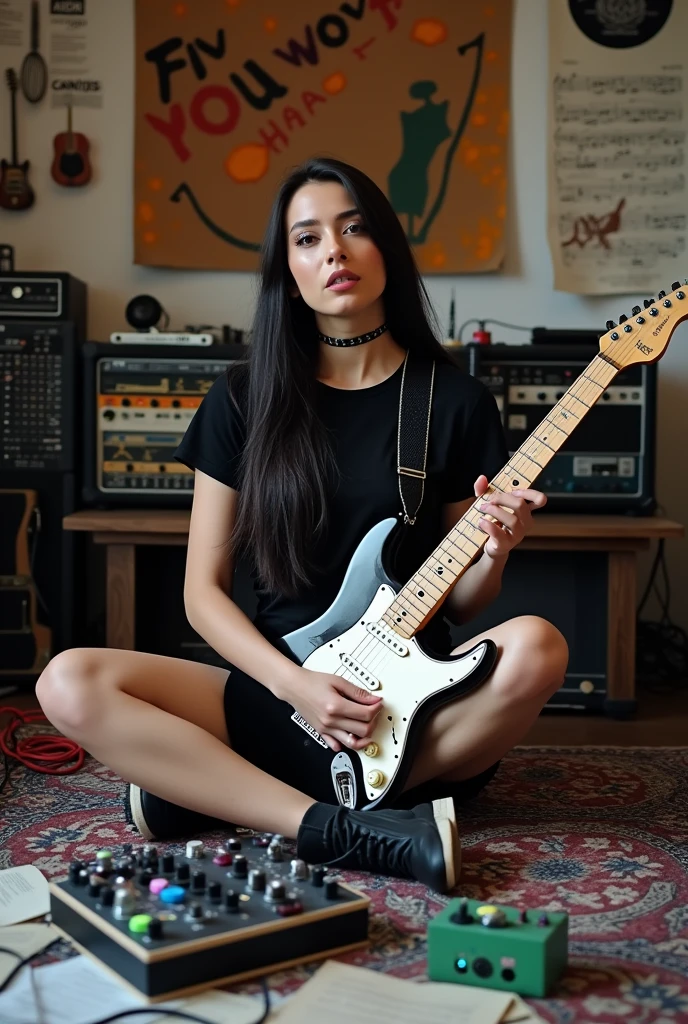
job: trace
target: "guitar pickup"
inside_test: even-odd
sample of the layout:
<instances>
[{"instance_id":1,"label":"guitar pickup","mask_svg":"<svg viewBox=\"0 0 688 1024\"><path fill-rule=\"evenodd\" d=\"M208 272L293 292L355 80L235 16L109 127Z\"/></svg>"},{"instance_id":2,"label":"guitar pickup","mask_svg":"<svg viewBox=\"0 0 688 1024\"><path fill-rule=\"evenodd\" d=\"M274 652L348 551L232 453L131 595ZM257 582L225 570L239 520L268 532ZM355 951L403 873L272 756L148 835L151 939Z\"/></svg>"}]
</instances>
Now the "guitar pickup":
<instances>
[{"instance_id":1,"label":"guitar pickup","mask_svg":"<svg viewBox=\"0 0 688 1024\"><path fill-rule=\"evenodd\" d=\"M341 653L340 657L342 664L352 672L361 683L371 690L375 690L379 689L381 685L379 680L373 676L357 661L345 653Z\"/></svg>"},{"instance_id":2,"label":"guitar pickup","mask_svg":"<svg viewBox=\"0 0 688 1024\"><path fill-rule=\"evenodd\" d=\"M376 622L366 624L366 630L377 639L383 643L391 650L399 656L402 657L406 656L409 652L408 646L402 642L399 634L389 630Z\"/></svg>"}]
</instances>

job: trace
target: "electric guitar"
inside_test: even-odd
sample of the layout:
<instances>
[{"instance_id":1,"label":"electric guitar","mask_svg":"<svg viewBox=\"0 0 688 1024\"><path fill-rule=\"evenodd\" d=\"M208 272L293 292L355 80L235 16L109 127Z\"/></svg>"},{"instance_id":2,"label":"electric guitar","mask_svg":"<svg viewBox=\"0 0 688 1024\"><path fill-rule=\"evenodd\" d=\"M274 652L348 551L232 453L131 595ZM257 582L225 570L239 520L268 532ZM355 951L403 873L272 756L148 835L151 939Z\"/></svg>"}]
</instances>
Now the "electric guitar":
<instances>
[{"instance_id":1,"label":"electric guitar","mask_svg":"<svg viewBox=\"0 0 688 1024\"><path fill-rule=\"evenodd\" d=\"M494 667L497 654L495 643L486 639L464 653L439 660L424 650L415 634L429 621L489 538L480 528L480 506L491 493L530 487L620 371L634 364L658 361L679 323L688 318L688 290L675 282L669 295L660 290L657 301L645 299L645 309L634 306L631 317L621 316L618 326L608 320L606 333L600 338L600 351L528 438L410 580L403 587L389 577L386 567L400 535L396 518L385 519L370 530L355 551L338 594L327 611L310 624L281 638L295 659L307 669L341 676L383 697L383 707L369 745L361 751L349 750L333 753L316 730L295 711L290 720L308 732L314 742L313 771L330 773L337 801L345 806L370 809L390 804L403 790L425 722L436 709L471 692L483 683Z\"/></svg>"},{"instance_id":2,"label":"electric guitar","mask_svg":"<svg viewBox=\"0 0 688 1024\"><path fill-rule=\"evenodd\" d=\"M9 210L24 210L29 208L33 205L35 197L28 180L29 161L19 164L17 156L16 97L18 86L16 71L10 68L6 70L6 79L11 99L11 125L12 159L9 163L4 158L0 163L0 207Z\"/></svg>"}]
</instances>

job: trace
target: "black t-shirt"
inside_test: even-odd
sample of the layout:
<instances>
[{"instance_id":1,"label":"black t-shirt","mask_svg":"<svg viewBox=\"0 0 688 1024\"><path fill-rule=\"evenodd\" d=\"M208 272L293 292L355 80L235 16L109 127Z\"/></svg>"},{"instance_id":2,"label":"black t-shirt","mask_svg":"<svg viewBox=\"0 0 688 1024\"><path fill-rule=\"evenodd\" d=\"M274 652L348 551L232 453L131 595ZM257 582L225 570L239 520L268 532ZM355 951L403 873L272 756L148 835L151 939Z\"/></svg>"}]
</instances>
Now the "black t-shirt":
<instances>
[{"instance_id":1,"label":"black t-shirt","mask_svg":"<svg viewBox=\"0 0 688 1024\"><path fill-rule=\"evenodd\" d=\"M338 591L354 551L368 530L385 518L397 517L402 509L397 476L397 435L402 366L387 379L367 389L341 390L317 381L317 412L329 434L339 476L339 485L328 490L328 530L315 545L314 560L319 569L311 587L301 589L295 599L257 590L258 609L254 624L269 637L280 637L313 621L329 607ZM441 519L442 505L475 496L473 485L480 473L492 478L507 461L508 452L496 401L482 383L451 363L436 365L423 503L413 526L405 527L405 539L392 577L404 584L445 535ZM240 491L240 458L246 435L246 422L229 393L226 373L211 386L189 425L174 457L180 462ZM438 614L424 631L425 640L438 652L448 651L450 637L446 623Z\"/></svg>"}]
</instances>

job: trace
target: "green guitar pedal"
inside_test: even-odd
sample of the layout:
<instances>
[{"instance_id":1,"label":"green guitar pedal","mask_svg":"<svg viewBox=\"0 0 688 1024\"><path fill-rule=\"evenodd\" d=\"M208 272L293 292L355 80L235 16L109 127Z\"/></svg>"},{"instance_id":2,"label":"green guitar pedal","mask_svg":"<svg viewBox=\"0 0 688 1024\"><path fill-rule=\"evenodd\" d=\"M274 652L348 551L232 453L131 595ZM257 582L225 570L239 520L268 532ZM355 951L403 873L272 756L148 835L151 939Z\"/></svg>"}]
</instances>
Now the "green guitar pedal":
<instances>
[{"instance_id":1,"label":"green guitar pedal","mask_svg":"<svg viewBox=\"0 0 688 1024\"><path fill-rule=\"evenodd\" d=\"M454 900L428 924L428 974L431 980L464 984L508 991L531 997L545 997L567 965L568 914L534 910L520 911L516 908L487 904L463 898Z\"/></svg>"}]
</instances>

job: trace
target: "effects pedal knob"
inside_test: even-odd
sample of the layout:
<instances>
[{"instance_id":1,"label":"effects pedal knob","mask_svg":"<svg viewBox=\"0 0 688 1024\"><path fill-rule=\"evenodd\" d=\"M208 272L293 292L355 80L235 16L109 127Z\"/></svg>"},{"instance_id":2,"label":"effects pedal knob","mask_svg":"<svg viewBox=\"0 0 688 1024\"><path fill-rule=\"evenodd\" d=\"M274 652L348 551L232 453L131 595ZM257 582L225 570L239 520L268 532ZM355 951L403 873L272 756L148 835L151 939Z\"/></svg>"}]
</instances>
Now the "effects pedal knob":
<instances>
[{"instance_id":1,"label":"effects pedal knob","mask_svg":"<svg viewBox=\"0 0 688 1024\"><path fill-rule=\"evenodd\" d=\"M299 880L304 880L308 878L308 865L303 859L292 859L290 865L290 877Z\"/></svg>"},{"instance_id":2,"label":"effects pedal knob","mask_svg":"<svg viewBox=\"0 0 688 1024\"><path fill-rule=\"evenodd\" d=\"M324 866L317 865L312 868L311 877L311 884L315 887L323 887L324 878L326 873Z\"/></svg>"},{"instance_id":3,"label":"effects pedal knob","mask_svg":"<svg viewBox=\"0 0 688 1024\"><path fill-rule=\"evenodd\" d=\"M194 871L191 878L191 890L195 893L204 891L206 887L206 875L204 871Z\"/></svg>"},{"instance_id":4,"label":"effects pedal knob","mask_svg":"<svg viewBox=\"0 0 688 1024\"><path fill-rule=\"evenodd\" d=\"M69 881L73 884L82 884L82 881L80 877L80 872L85 868L85 864L79 860L75 860L70 863L69 868Z\"/></svg>"},{"instance_id":5,"label":"effects pedal knob","mask_svg":"<svg viewBox=\"0 0 688 1024\"><path fill-rule=\"evenodd\" d=\"M219 901L222 896L222 886L220 882L216 881L211 881L208 885L207 893L208 897L211 901Z\"/></svg>"},{"instance_id":6,"label":"effects pedal knob","mask_svg":"<svg viewBox=\"0 0 688 1024\"><path fill-rule=\"evenodd\" d=\"M233 858L231 853L226 852L223 848L219 848L213 858L213 863L219 866L231 866Z\"/></svg>"},{"instance_id":7,"label":"effects pedal knob","mask_svg":"<svg viewBox=\"0 0 688 1024\"><path fill-rule=\"evenodd\" d=\"M463 898L461 901L457 910L450 918L451 922L456 924L463 925L469 924L473 922L473 917L469 912L467 899Z\"/></svg>"},{"instance_id":8,"label":"effects pedal knob","mask_svg":"<svg viewBox=\"0 0 688 1024\"><path fill-rule=\"evenodd\" d=\"M114 892L113 907L113 918L120 920L124 920L133 916L136 908L136 891L130 882L125 882L125 884L116 888Z\"/></svg>"},{"instance_id":9,"label":"effects pedal knob","mask_svg":"<svg viewBox=\"0 0 688 1024\"><path fill-rule=\"evenodd\" d=\"M109 886L105 886L107 887L102 887L100 898L101 904L105 907L112 907L114 899L114 889Z\"/></svg>"},{"instance_id":10,"label":"effects pedal knob","mask_svg":"<svg viewBox=\"0 0 688 1024\"><path fill-rule=\"evenodd\" d=\"M186 863L182 863L177 867L176 874L176 881L180 883L188 883L190 876L190 866Z\"/></svg>"},{"instance_id":11,"label":"effects pedal knob","mask_svg":"<svg viewBox=\"0 0 688 1024\"><path fill-rule=\"evenodd\" d=\"M162 919L153 917L149 920L147 933L149 939L162 939L164 931Z\"/></svg>"},{"instance_id":12,"label":"effects pedal knob","mask_svg":"<svg viewBox=\"0 0 688 1024\"><path fill-rule=\"evenodd\" d=\"M286 895L286 891L285 886L282 880L278 878L272 878L266 887L265 898L266 902L275 903L281 903L285 901Z\"/></svg>"},{"instance_id":13,"label":"effects pedal knob","mask_svg":"<svg viewBox=\"0 0 688 1024\"><path fill-rule=\"evenodd\" d=\"M236 852L241 850L242 846L241 841L237 838L233 838L227 839L224 845L227 852Z\"/></svg>"},{"instance_id":14,"label":"effects pedal knob","mask_svg":"<svg viewBox=\"0 0 688 1024\"><path fill-rule=\"evenodd\" d=\"M327 899L337 899L339 896L339 883L337 878L333 878L328 876L324 880L325 895Z\"/></svg>"},{"instance_id":15,"label":"effects pedal knob","mask_svg":"<svg viewBox=\"0 0 688 1024\"><path fill-rule=\"evenodd\" d=\"M284 860L283 849L282 843L273 839L270 843L267 852L268 859L273 862L280 862Z\"/></svg>"},{"instance_id":16,"label":"effects pedal knob","mask_svg":"<svg viewBox=\"0 0 688 1024\"><path fill-rule=\"evenodd\" d=\"M158 857L158 873L162 875L170 874L174 873L175 868L174 855L166 854Z\"/></svg>"},{"instance_id":17,"label":"effects pedal knob","mask_svg":"<svg viewBox=\"0 0 688 1024\"><path fill-rule=\"evenodd\" d=\"M142 859L145 866L157 866L158 850L154 845L144 844L142 852Z\"/></svg>"},{"instance_id":18,"label":"effects pedal knob","mask_svg":"<svg viewBox=\"0 0 688 1024\"><path fill-rule=\"evenodd\" d=\"M243 855L240 854L234 857L232 867L232 874L238 878L246 878L248 873L248 863L247 858Z\"/></svg>"},{"instance_id":19,"label":"effects pedal knob","mask_svg":"<svg viewBox=\"0 0 688 1024\"><path fill-rule=\"evenodd\" d=\"M138 914L131 917L128 927L131 932L135 934L147 934L149 929L152 918L147 914Z\"/></svg>"},{"instance_id":20,"label":"effects pedal knob","mask_svg":"<svg viewBox=\"0 0 688 1024\"><path fill-rule=\"evenodd\" d=\"M187 919L194 921L202 920L204 914L203 907L197 903L193 903L188 906L187 915Z\"/></svg>"},{"instance_id":21,"label":"effects pedal knob","mask_svg":"<svg viewBox=\"0 0 688 1024\"><path fill-rule=\"evenodd\" d=\"M264 892L266 887L266 874L264 870L260 869L253 869L249 872L248 879L248 886L250 890L258 892Z\"/></svg>"},{"instance_id":22,"label":"effects pedal knob","mask_svg":"<svg viewBox=\"0 0 688 1024\"><path fill-rule=\"evenodd\" d=\"M203 859L205 851L203 842L199 840L189 840L186 845L186 858L190 860L193 859Z\"/></svg>"},{"instance_id":23,"label":"effects pedal knob","mask_svg":"<svg viewBox=\"0 0 688 1024\"><path fill-rule=\"evenodd\" d=\"M113 872L112 854L110 850L99 850L96 855L96 862L97 862L95 870L98 875L104 878L109 877Z\"/></svg>"},{"instance_id":24,"label":"effects pedal knob","mask_svg":"<svg viewBox=\"0 0 688 1024\"><path fill-rule=\"evenodd\" d=\"M237 912L239 908L239 893L233 890L229 890L225 893L224 902L225 909L230 913Z\"/></svg>"}]
</instances>

